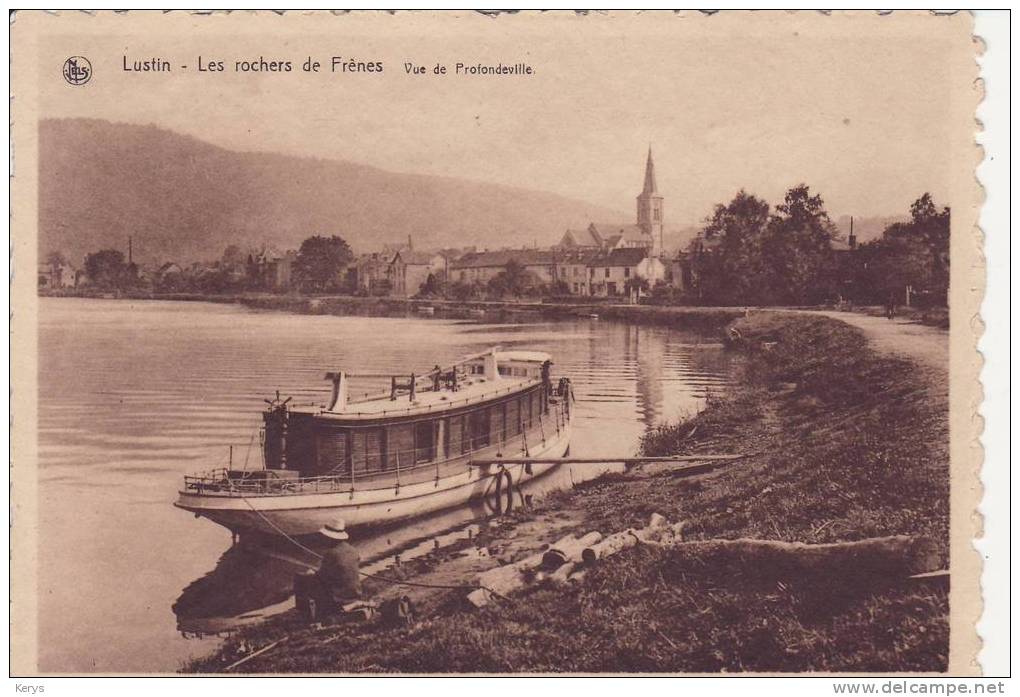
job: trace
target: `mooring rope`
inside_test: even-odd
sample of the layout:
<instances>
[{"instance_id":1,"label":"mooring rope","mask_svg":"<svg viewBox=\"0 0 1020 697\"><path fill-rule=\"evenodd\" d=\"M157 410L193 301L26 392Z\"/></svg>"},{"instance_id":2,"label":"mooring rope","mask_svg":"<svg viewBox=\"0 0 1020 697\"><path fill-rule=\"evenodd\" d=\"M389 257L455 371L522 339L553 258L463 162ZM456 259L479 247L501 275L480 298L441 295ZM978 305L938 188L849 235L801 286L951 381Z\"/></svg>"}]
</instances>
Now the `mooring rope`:
<instances>
[{"instance_id":1,"label":"mooring rope","mask_svg":"<svg viewBox=\"0 0 1020 697\"><path fill-rule=\"evenodd\" d=\"M448 585L440 584L430 584L389 578L365 572L359 569L358 573L364 577L397 585L402 585L426 588L457 590L471 590L482 589L504 600L510 601L505 596L492 589L480 584L471 585L467 584ZM320 560L324 557L300 542L284 531L254 506L243 494L238 494L241 499L263 520L290 542Z\"/></svg>"}]
</instances>

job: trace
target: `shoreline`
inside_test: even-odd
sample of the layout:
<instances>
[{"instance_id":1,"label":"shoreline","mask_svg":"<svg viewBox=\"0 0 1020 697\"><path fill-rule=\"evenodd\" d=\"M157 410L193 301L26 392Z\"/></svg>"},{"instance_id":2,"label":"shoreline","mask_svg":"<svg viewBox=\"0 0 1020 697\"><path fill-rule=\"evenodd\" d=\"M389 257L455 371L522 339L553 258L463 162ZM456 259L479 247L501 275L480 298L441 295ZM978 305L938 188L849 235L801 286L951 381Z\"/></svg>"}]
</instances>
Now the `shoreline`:
<instances>
[{"instance_id":1,"label":"shoreline","mask_svg":"<svg viewBox=\"0 0 1020 697\"><path fill-rule=\"evenodd\" d=\"M541 299L523 301L469 300L461 301L437 298L406 298L335 295L312 296L253 293L231 294L174 293L164 294L40 293L40 297L198 302L226 304L239 304L252 309L289 312L297 314L352 316L418 316L424 318L464 319L501 321L532 316L547 319L603 319L702 331L721 331L732 322L752 312L765 312L777 310L819 310L865 314L879 316L884 312L882 308L864 306L842 311L831 307L812 307L808 308L683 306L628 304L605 302L545 302ZM902 317L923 325L948 328L948 311L939 308L931 310L903 310Z\"/></svg>"},{"instance_id":2,"label":"shoreline","mask_svg":"<svg viewBox=\"0 0 1020 697\"><path fill-rule=\"evenodd\" d=\"M942 564L948 564L948 390L938 377L912 361L879 354L860 331L829 317L762 312L736 321L739 339L731 347L742 355L743 379L691 420L653 429L643 438L642 455L733 452L748 455L743 461L705 474L678 476L668 468L641 468L602 477L541 498L534 508L497 519L485 534L431 554L402 569L406 579L435 584L470 584L480 570L529 555L566 533L615 532L644 524L652 512L686 522L685 541L746 538L818 544L890 535L917 535L933 541ZM369 587L381 599L408 593L419 613L411 627L386 627L374 622L309 629L291 612L236 634L211 655L182 667L184 672L217 673L252 651L281 642L238 667L238 672L681 672L830 670L834 671L945 670L948 659L948 589L938 586L869 581L832 596L833 578L777 582L769 569L747 569L730 559L706 563L681 547L669 551L640 545L597 564L580 583L560 587L541 582L496 608L470 609L462 591Z\"/></svg>"},{"instance_id":3,"label":"shoreline","mask_svg":"<svg viewBox=\"0 0 1020 697\"><path fill-rule=\"evenodd\" d=\"M607 319L711 331L720 329L733 320L745 314L746 308L724 308L693 306L665 306L637 305L603 302L544 302L540 300L465 300L433 299L331 295L316 296L251 293L221 295L194 293L146 294L100 294L44 293L40 297L198 302L241 305L252 309L289 312L294 314L356 316L418 316L425 318L465 319L503 321L517 317L537 316L546 319Z\"/></svg>"}]
</instances>

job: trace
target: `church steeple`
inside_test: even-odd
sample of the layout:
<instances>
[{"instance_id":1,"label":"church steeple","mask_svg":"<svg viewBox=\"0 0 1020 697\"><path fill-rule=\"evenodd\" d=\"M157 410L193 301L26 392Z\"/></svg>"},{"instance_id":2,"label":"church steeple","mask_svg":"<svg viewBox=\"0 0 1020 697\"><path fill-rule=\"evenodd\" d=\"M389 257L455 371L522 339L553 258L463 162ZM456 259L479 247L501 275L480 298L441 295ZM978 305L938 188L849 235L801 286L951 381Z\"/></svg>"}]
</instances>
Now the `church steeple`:
<instances>
[{"instance_id":1,"label":"church steeple","mask_svg":"<svg viewBox=\"0 0 1020 697\"><path fill-rule=\"evenodd\" d=\"M642 191L643 194L657 194L657 188L654 165L651 146L649 146L647 158L643 190Z\"/></svg>"},{"instance_id":2,"label":"church steeple","mask_svg":"<svg viewBox=\"0 0 1020 697\"><path fill-rule=\"evenodd\" d=\"M651 250L651 255L656 257L661 256L663 243L663 198L658 192L651 146L649 147L646 164L643 188L641 193L637 198L637 224L648 238L648 245Z\"/></svg>"}]
</instances>

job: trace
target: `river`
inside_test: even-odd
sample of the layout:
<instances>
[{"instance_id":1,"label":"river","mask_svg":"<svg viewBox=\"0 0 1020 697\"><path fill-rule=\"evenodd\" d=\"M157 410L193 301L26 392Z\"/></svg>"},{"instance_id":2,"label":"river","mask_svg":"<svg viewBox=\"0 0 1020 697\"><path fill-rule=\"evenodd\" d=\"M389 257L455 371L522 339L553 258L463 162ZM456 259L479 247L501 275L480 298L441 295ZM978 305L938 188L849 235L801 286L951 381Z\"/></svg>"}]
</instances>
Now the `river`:
<instances>
[{"instance_id":1,"label":"river","mask_svg":"<svg viewBox=\"0 0 1020 697\"><path fill-rule=\"evenodd\" d=\"M39 664L43 671L151 672L176 670L189 659L209 652L220 639L194 635L171 608L181 597L191 609L201 605L211 570L229 581L217 589L239 597L266 568L251 569L249 557L227 552L231 542L229 531L172 507L183 473L223 466L231 444L236 464L247 457L250 468L260 463L257 432L263 400L278 391L300 403L325 402L329 386L322 375L337 368L373 372L416 373L493 345L549 351L555 359L554 376L569 375L578 395L571 448L572 455L633 454L646 427L698 412L709 393L726 388L730 363L716 338L662 328L586 319L498 324L426 318L375 318L285 314L216 303L41 298L39 316ZM392 530L366 542L361 556L379 559L441 532L460 529L486 511L467 508Z\"/></svg>"}]
</instances>

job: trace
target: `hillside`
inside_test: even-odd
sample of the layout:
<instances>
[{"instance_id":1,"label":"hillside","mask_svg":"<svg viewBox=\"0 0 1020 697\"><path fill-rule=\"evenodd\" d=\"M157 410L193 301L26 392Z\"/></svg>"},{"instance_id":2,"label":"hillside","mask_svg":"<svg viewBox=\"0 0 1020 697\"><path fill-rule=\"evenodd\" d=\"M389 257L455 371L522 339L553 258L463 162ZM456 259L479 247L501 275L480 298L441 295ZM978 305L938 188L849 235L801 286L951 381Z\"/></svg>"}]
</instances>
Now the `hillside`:
<instances>
[{"instance_id":1,"label":"hillside","mask_svg":"<svg viewBox=\"0 0 1020 697\"><path fill-rule=\"evenodd\" d=\"M153 262L171 259L180 262L217 258L228 244L295 248L311 234L340 234L358 251L370 251L413 235L417 248L474 245L496 247L555 243L567 227L581 227L591 220L627 220L631 215L553 194L444 177L395 173L360 164L273 154L229 151L194 138L151 126L117 124L99 120L63 119L40 122L39 235L41 253L59 250L75 263L87 253L105 247L126 248L128 235L133 237L137 261Z\"/></svg>"}]
</instances>

